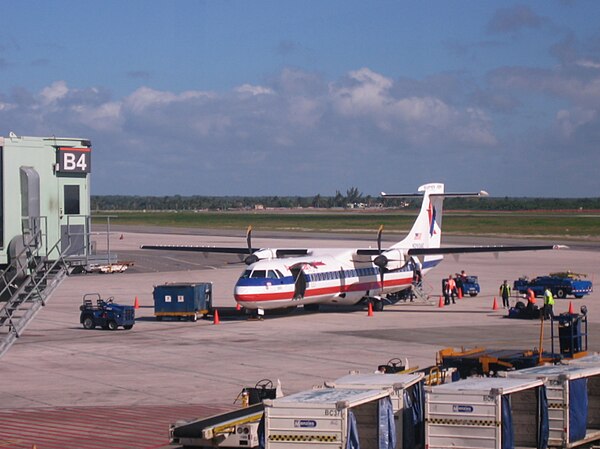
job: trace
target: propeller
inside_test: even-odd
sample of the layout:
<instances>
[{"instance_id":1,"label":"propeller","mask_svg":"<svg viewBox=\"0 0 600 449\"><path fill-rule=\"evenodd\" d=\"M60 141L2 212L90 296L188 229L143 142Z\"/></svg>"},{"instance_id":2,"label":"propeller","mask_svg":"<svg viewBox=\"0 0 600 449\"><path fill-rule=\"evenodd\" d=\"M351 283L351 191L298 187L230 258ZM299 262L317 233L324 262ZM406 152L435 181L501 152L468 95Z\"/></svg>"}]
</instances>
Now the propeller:
<instances>
[{"instance_id":1,"label":"propeller","mask_svg":"<svg viewBox=\"0 0 600 449\"><path fill-rule=\"evenodd\" d=\"M382 254L381 241L382 234L384 226L380 225L377 235L377 243L378 251L379 255L372 261L378 267L380 271L380 276L381 288L383 291L384 281L384 273L389 260L386 256Z\"/></svg>"},{"instance_id":2,"label":"propeller","mask_svg":"<svg viewBox=\"0 0 600 449\"><path fill-rule=\"evenodd\" d=\"M253 254L253 252L251 242L251 237L252 227L250 224L247 229L246 237L248 250L248 256L243 261L247 264L245 265L250 265L258 261L259 260L257 256Z\"/></svg>"}]
</instances>

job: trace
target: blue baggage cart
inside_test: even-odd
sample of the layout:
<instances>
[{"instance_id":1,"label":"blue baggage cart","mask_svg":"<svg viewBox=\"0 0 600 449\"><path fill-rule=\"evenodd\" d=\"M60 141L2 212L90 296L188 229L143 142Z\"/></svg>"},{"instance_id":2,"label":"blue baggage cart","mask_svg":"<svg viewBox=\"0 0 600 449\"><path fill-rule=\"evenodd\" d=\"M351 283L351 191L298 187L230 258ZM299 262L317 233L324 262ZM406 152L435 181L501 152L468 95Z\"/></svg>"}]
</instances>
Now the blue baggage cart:
<instances>
[{"instance_id":1,"label":"blue baggage cart","mask_svg":"<svg viewBox=\"0 0 600 449\"><path fill-rule=\"evenodd\" d=\"M196 321L199 317L209 315L212 305L212 283L208 282L200 282L198 283L168 283L161 285L155 286L153 294L154 302L154 314L157 320L161 320L166 317L182 320L184 319Z\"/></svg>"}]
</instances>

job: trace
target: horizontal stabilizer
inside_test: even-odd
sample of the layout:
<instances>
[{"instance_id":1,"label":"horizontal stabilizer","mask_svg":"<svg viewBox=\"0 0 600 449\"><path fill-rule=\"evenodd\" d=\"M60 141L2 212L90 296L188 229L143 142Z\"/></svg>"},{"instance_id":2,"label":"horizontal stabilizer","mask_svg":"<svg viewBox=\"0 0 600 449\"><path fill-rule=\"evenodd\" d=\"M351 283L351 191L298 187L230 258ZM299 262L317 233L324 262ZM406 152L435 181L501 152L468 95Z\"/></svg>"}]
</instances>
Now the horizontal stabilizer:
<instances>
[{"instance_id":1,"label":"horizontal stabilizer","mask_svg":"<svg viewBox=\"0 0 600 449\"><path fill-rule=\"evenodd\" d=\"M490 246L458 247L432 248L416 248L408 249L408 255L436 255L451 254L474 253L489 253L504 252L527 251L543 250L564 249L569 247L562 245L539 245L517 246L507 246L501 245L495 246Z\"/></svg>"},{"instance_id":2,"label":"horizontal stabilizer","mask_svg":"<svg viewBox=\"0 0 600 449\"><path fill-rule=\"evenodd\" d=\"M482 190L478 192L467 192L459 193L461 192L453 193L450 192L446 193L431 193L430 196L433 197L441 197L445 198L456 197L478 197L489 196L488 192ZM423 197L424 193L395 194L388 194L384 192L381 192L381 197L391 199L398 198L402 198Z\"/></svg>"}]
</instances>

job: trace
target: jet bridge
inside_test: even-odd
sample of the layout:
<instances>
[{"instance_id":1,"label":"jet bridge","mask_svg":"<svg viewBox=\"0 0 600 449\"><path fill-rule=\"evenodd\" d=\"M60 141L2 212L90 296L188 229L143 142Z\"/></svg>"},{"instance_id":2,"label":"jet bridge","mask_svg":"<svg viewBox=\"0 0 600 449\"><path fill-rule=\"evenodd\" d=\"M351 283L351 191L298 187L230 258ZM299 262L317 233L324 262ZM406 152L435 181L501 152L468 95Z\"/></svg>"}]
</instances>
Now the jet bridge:
<instances>
[{"instance_id":1,"label":"jet bridge","mask_svg":"<svg viewBox=\"0 0 600 449\"><path fill-rule=\"evenodd\" d=\"M0 357L9 349L67 274L72 264L82 263L90 254L90 193L91 145L90 140L77 138L37 137L18 136L11 132L8 137L0 137Z\"/></svg>"}]
</instances>

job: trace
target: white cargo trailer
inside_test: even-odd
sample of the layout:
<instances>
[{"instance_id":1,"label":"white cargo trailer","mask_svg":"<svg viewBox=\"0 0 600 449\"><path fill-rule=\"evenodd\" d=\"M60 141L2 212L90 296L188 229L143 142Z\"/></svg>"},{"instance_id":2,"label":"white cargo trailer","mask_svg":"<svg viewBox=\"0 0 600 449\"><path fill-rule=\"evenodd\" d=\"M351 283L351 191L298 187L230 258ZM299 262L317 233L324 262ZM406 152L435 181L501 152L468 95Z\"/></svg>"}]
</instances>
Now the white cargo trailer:
<instances>
[{"instance_id":1,"label":"white cargo trailer","mask_svg":"<svg viewBox=\"0 0 600 449\"><path fill-rule=\"evenodd\" d=\"M549 414L549 445L555 447L570 448L600 439L600 364L595 364L544 365L516 371L506 372L505 375L510 378L537 378L544 379L547 391Z\"/></svg>"},{"instance_id":2,"label":"white cargo trailer","mask_svg":"<svg viewBox=\"0 0 600 449\"><path fill-rule=\"evenodd\" d=\"M548 427L547 405L545 401L546 390L542 379L492 378L470 378L458 382L432 387L426 387L425 402L425 447L429 449L454 448L469 449L544 448L548 437Z\"/></svg>"},{"instance_id":3,"label":"white cargo trailer","mask_svg":"<svg viewBox=\"0 0 600 449\"><path fill-rule=\"evenodd\" d=\"M390 396L393 407L396 431L397 449L411 449L422 446L424 441L424 373L394 374L362 374L358 373L344 376L332 382L325 382L325 386L331 388L356 389L380 389L391 390Z\"/></svg>"},{"instance_id":4,"label":"white cargo trailer","mask_svg":"<svg viewBox=\"0 0 600 449\"><path fill-rule=\"evenodd\" d=\"M297 449L324 449L356 447L363 449L395 449L395 433L393 413L389 390L332 389L326 388L305 391L273 400L264 400L265 434L265 449L276 449L293 447Z\"/></svg>"}]
</instances>

